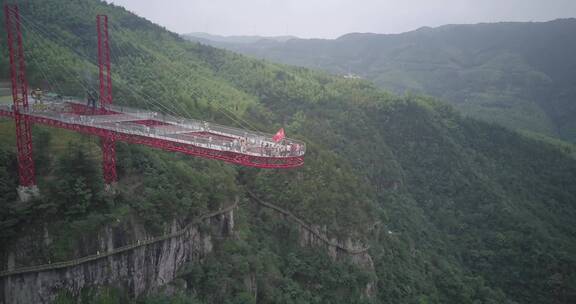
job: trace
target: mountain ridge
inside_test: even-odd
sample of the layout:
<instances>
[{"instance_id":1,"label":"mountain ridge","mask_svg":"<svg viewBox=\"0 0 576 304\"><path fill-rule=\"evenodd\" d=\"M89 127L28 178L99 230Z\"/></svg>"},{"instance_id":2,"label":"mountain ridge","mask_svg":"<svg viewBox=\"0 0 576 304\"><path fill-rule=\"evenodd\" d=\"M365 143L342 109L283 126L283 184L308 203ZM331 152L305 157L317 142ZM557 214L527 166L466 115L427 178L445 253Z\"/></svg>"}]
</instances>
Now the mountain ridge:
<instances>
[{"instance_id":1,"label":"mountain ridge","mask_svg":"<svg viewBox=\"0 0 576 304\"><path fill-rule=\"evenodd\" d=\"M141 259L143 267L137 273L153 274L100 285L93 282L97 269L116 269L114 265L127 265L124 274L130 274L131 260L107 261L78 269L89 288L80 290L65 283L65 273L58 272L44 285L58 303L93 302L124 303L231 303L387 303L573 303L576 298L576 227L572 224L576 213L576 161L555 144L537 141L499 126L464 117L451 106L429 97L414 94L392 95L361 79L347 79L310 69L276 64L185 40L126 11L100 1L22 0L21 14L51 31L42 36L32 31L26 33L27 76L31 85L49 89L50 85L64 95L82 96L86 90L81 86L97 76L97 69L89 58L95 58L94 14L108 14L111 26L112 64L115 103L162 112L157 103L197 119L264 130L285 128L287 135L307 142L305 165L295 170L257 170L117 143L118 193L112 197L103 191L99 139L37 126L33 133L39 185L44 196L28 204L15 203L17 182L13 120L0 120L0 251L0 264L5 268L55 262L113 248L126 241L136 242L141 235L157 236L175 229L201 214L219 211L238 199L231 238L209 237L213 228L204 224L197 229L211 239L191 247L205 248L180 267L144 261L167 260L163 250L152 247ZM296 216L331 240L368 245L373 268L358 268L351 259L332 260L329 253L280 216L250 203L244 189ZM139 289L145 293L137 300L132 292L136 282L168 271L177 277L172 281L158 280L165 290ZM175 241L168 249L180 258L184 243ZM8 71L5 57L0 58L0 71ZM84 83L63 75L83 77ZM0 298L10 296L0 287ZM4 298L7 303L19 303L16 299ZM19 279L23 290L31 286ZM5 33L0 31L0 42L4 42ZM375 291L366 297L368 286Z\"/></svg>"},{"instance_id":2,"label":"mountain ridge","mask_svg":"<svg viewBox=\"0 0 576 304\"><path fill-rule=\"evenodd\" d=\"M248 44L257 42L261 40L267 40L280 42L284 42L291 39L298 39L298 37L289 35L275 36L244 35L219 35L202 32L191 32L180 35L187 39L193 39L195 38L203 40L207 40L216 42L233 43L244 43Z\"/></svg>"},{"instance_id":3,"label":"mountain ridge","mask_svg":"<svg viewBox=\"0 0 576 304\"><path fill-rule=\"evenodd\" d=\"M576 29L576 18L566 18L543 22L512 22L448 25L432 28L425 28L398 34L351 33L332 40L295 39L284 42L255 43L242 45L227 44L218 46L240 53L283 63L315 68L342 75L352 73L375 82L380 87L398 93L412 92L431 95L451 103L468 115L515 129L526 130L571 141L576 141L576 107L573 101L576 95L576 62L572 55L576 50L576 39L573 34Z\"/></svg>"}]
</instances>

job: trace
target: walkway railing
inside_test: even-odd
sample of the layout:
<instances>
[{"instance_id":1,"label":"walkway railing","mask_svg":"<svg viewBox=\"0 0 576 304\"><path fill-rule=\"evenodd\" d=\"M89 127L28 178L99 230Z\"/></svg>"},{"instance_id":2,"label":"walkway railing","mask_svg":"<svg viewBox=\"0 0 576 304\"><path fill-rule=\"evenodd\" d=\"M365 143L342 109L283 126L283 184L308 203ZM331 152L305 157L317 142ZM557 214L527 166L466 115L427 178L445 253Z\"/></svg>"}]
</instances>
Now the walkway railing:
<instances>
[{"instance_id":1,"label":"walkway railing","mask_svg":"<svg viewBox=\"0 0 576 304\"><path fill-rule=\"evenodd\" d=\"M191 227L198 224L204 220L213 217L229 212L238 206L238 200L235 203L220 210L205 214L199 217L194 219L181 230L171 233L119 247L105 253L91 255L66 261L52 263L18 268L10 270L0 271L0 278L19 274L52 270L66 268L105 258L159 242L163 241L184 235ZM247 190L248 195L258 203L263 206L274 210L288 217L295 222L308 231L327 245L338 249L348 254L355 255L366 253L369 249L369 246L358 249L345 247L338 243L332 241L325 235L319 232L308 224L290 212L280 207L263 201L251 192Z\"/></svg>"},{"instance_id":2,"label":"walkway railing","mask_svg":"<svg viewBox=\"0 0 576 304\"><path fill-rule=\"evenodd\" d=\"M259 204L266 207L274 210L288 217L295 222L315 236L327 245L336 248L345 252L352 255L362 254L367 252L370 248L370 246L358 249L345 247L340 244L336 242L331 241L327 236L321 233L299 218L297 217L289 211L275 205L265 202L260 199L254 194L248 190L246 190L249 196L255 200Z\"/></svg>"},{"instance_id":3,"label":"walkway railing","mask_svg":"<svg viewBox=\"0 0 576 304\"><path fill-rule=\"evenodd\" d=\"M304 142L298 140L285 138L280 144L272 140L273 134L251 131L210 123L204 121L182 118L155 112L122 106L106 106L106 113L96 113L92 115L85 113L77 113L66 109L70 107L92 109L81 102L70 99L63 99L34 104L27 109L20 108L20 113L36 117L41 117L66 123L98 128L127 134L160 139L222 151L228 151L247 155L269 157L296 157L303 156L307 150ZM0 111L10 114L13 110L12 105L0 105ZM133 122L149 120L160 124L151 126L134 123ZM171 127L175 132L171 134L167 127ZM207 135L199 135L204 132L210 133Z\"/></svg>"},{"instance_id":4,"label":"walkway railing","mask_svg":"<svg viewBox=\"0 0 576 304\"><path fill-rule=\"evenodd\" d=\"M229 212L238 206L238 200L235 203L223 209L206 214L194 219L181 230L176 232L160 236L119 247L109 252L87 256L66 261L18 268L0 272L0 277L5 277L19 274L52 270L66 268L97 260L129 251L140 247L149 245L184 235L192 226L197 224L206 219Z\"/></svg>"}]
</instances>

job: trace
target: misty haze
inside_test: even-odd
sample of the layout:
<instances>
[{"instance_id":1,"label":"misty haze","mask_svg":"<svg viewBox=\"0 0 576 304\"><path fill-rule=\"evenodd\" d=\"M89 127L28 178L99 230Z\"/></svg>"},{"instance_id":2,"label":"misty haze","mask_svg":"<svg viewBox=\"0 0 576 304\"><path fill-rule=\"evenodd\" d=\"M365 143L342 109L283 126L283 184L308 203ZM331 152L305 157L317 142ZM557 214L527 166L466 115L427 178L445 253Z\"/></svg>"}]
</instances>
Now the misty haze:
<instances>
[{"instance_id":1,"label":"misty haze","mask_svg":"<svg viewBox=\"0 0 576 304\"><path fill-rule=\"evenodd\" d=\"M37 303L196 303L330 303L435 303L576 303L576 10L573 0L381 0L194 1L112 0L3 0L0 29L0 304Z\"/></svg>"}]
</instances>

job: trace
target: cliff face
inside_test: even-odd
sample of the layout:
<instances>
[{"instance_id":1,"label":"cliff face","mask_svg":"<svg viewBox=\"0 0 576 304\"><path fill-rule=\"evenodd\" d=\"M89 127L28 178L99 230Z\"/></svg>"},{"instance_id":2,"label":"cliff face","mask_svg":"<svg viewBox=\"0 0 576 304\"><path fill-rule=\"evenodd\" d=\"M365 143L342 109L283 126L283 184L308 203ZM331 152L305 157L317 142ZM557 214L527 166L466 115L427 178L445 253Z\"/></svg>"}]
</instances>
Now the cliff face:
<instances>
[{"instance_id":1,"label":"cliff face","mask_svg":"<svg viewBox=\"0 0 576 304\"><path fill-rule=\"evenodd\" d=\"M334 237L329 239L325 236L326 234L325 230L316 225L310 226L299 226L299 242L301 246L321 247L326 249L329 256L335 261L345 258L350 258L351 262L358 267L366 270L372 273L375 273L374 263L371 256L368 251L369 247L363 246L360 241L355 241L349 237L344 240L340 240ZM377 291L376 287L377 283L375 278L374 280L369 282L364 289L364 296L367 298L375 298Z\"/></svg>"},{"instance_id":2,"label":"cliff face","mask_svg":"<svg viewBox=\"0 0 576 304\"><path fill-rule=\"evenodd\" d=\"M274 211L278 216L284 220L289 220L298 225L299 236L298 241L300 246L305 247L316 247L325 248L327 253L333 261L349 258L352 263L358 267L375 274L375 270L373 261L368 251L370 247L363 245L361 240L348 237L344 239L340 239L336 237L329 237L326 226L314 225L308 224L291 212L273 204L263 201L251 192L248 192L249 196L260 206ZM368 298L374 298L377 292L376 287L377 279L375 275L374 279L367 284L364 290L364 296Z\"/></svg>"},{"instance_id":3,"label":"cliff face","mask_svg":"<svg viewBox=\"0 0 576 304\"><path fill-rule=\"evenodd\" d=\"M355 240L351 237L341 240L335 237L328 237L326 226L312 225L308 224L298 217L293 214L289 211L270 203L263 201L251 192L247 192L253 201L262 206L274 211L285 220L289 220L297 224L299 229L299 244L304 247L309 246L314 247L318 246L322 247L326 247L328 255L335 261L344 257L351 257L353 262L360 267L369 270L374 270L374 265L371 257L368 252L370 246L364 246L360 240Z\"/></svg>"},{"instance_id":4,"label":"cliff face","mask_svg":"<svg viewBox=\"0 0 576 304\"><path fill-rule=\"evenodd\" d=\"M175 220L170 226L169 237L162 239L151 237L142 225L132 224L131 236L122 236L124 245L132 244L121 250L113 248L113 244L118 243L119 236L111 227L104 228L95 244L99 244L100 251L88 261L77 260L75 265L59 268L13 274L0 277L0 304L39 303L51 303L62 290L77 296L83 288L112 285L124 289L132 298L156 290L175 279L180 268L188 262L199 261L208 253L212 251L213 246L212 237L228 236L234 227L233 208L228 208L204 218L191 225L181 226ZM8 269L14 267L15 249L9 250ZM212 229L199 229L199 225L207 225ZM14 244L22 244L18 241Z\"/></svg>"},{"instance_id":5,"label":"cliff face","mask_svg":"<svg viewBox=\"0 0 576 304\"><path fill-rule=\"evenodd\" d=\"M201 263L204 258L213 251L215 239L231 236L234 232L234 209L238 207L237 203L185 223L174 219L166 228L161 236L153 236L138 219L132 218L121 224L105 226L101 230L85 236L74 250L75 259L57 262L35 258L48 248L57 236L51 235L46 229L39 228L40 233L30 233L15 241L2 253L4 270L0 271L0 304L39 303L52 303L60 293L64 292L76 298L88 288L96 289L107 286L122 290L124 294L132 298L172 290L168 284L178 278L180 270L189 263ZM323 247L334 262L347 258L358 267L375 274L373 262L367 247L363 246L361 241L355 241L350 237L344 239L330 238L325 227L307 224L289 212L274 205L264 203L266 207L271 208L279 215L279 219L291 221L299 227L299 245L306 247ZM245 289L256 298L258 294L258 283L254 272L244 278ZM376 294L376 276L373 281L368 282L363 293L366 298L374 298Z\"/></svg>"}]
</instances>

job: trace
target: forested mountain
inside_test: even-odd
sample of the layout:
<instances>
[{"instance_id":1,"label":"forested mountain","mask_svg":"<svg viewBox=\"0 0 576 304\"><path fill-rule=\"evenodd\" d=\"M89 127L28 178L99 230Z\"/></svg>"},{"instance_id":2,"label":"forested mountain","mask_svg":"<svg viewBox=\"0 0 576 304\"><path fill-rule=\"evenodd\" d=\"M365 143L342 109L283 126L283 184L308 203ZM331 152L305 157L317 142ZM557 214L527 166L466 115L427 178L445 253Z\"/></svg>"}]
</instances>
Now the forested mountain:
<instances>
[{"instance_id":1,"label":"forested mountain","mask_svg":"<svg viewBox=\"0 0 576 304\"><path fill-rule=\"evenodd\" d=\"M246 54L279 62L321 69L334 73L345 75L351 73L370 80L380 87L402 94L408 92L428 94L450 102L465 113L477 118L516 129L531 131L576 142L576 59L573 55L576 51L576 19L564 19L547 22L478 24L472 25L448 25L435 28L422 28L415 31L394 35L372 34L348 34L334 40L310 39L293 39L285 42L263 41L246 44L227 43L204 41L212 44Z\"/></svg>"},{"instance_id":2,"label":"forested mountain","mask_svg":"<svg viewBox=\"0 0 576 304\"><path fill-rule=\"evenodd\" d=\"M96 55L95 14L106 14L110 17L114 102L271 132L283 126L289 136L306 141L308 148L304 167L292 170L251 169L118 143L119 185L115 196L104 192L97 139L63 131L36 126L33 135L41 197L28 203L16 202L17 179L13 120L0 120L0 252L2 268L52 263L92 254L103 245L98 237L107 229L113 229L116 241L135 233L131 223L143 223L149 235L158 235L201 214L220 210L238 200L232 235L210 238L212 252L177 269L178 279L164 283L165 289L151 289L135 298L133 284L124 282L97 283L98 272L81 276L89 288L60 285L65 275L54 276L55 303L125 303L130 301L157 303L574 303L576 294L576 161L566 148L539 141L492 124L464 117L452 108L431 98L413 95L392 96L364 80L343 78L303 68L270 63L189 41L119 7L94 0L20 0L30 84L66 95L84 96L87 87L96 86ZM303 241L296 224L259 207L247 191L284 209L342 244L368 246L369 262L359 264L352 256L332 259L326 249ZM8 75L6 32L0 32L0 73ZM4 287L27 280L0 277L0 301L10 293ZM198 228L210 234L209 225Z\"/></svg>"}]
</instances>

